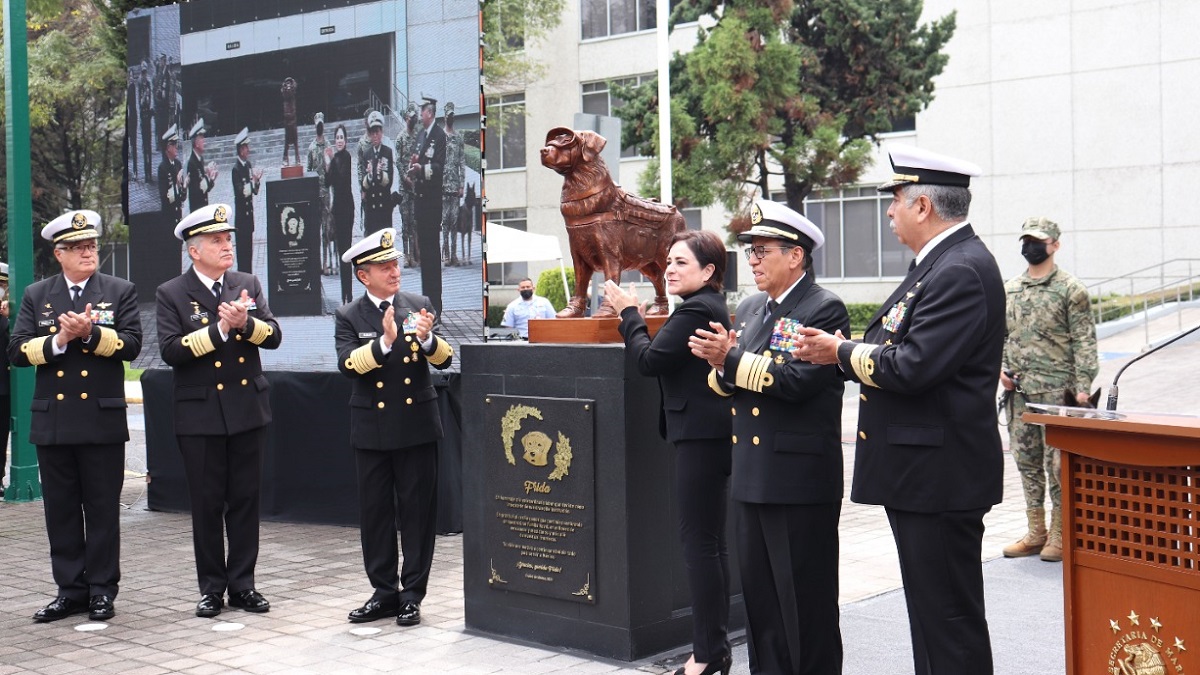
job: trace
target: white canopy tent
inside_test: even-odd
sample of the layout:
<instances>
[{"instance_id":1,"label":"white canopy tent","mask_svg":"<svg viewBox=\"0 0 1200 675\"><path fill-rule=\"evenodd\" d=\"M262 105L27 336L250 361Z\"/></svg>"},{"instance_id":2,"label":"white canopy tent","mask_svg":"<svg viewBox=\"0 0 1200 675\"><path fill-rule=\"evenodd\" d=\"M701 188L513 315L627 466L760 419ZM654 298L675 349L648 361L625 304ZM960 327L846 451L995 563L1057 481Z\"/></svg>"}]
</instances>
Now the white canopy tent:
<instances>
[{"instance_id":1,"label":"white canopy tent","mask_svg":"<svg viewBox=\"0 0 1200 675\"><path fill-rule=\"evenodd\" d=\"M488 223L486 241L486 255L488 264L514 262L558 260L564 288L567 297L571 297L572 289L568 287L559 240L556 236L535 234L496 224Z\"/></svg>"}]
</instances>

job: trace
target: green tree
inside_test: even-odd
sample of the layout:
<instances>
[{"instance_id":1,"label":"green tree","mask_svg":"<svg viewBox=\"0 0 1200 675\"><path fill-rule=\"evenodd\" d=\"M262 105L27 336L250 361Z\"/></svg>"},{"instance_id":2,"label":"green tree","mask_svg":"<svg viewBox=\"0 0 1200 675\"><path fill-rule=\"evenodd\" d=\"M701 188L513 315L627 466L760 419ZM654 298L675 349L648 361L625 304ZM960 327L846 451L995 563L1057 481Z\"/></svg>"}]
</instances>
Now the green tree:
<instances>
[{"instance_id":1,"label":"green tree","mask_svg":"<svg viewBox=\"0 0 1200 675\"><path fill-rule=\"evenodd\" d=\"M560 23L565 0L482 0L483 28L482 45L484 56L483 72L487 88L501 91L523 88L525 82L537 77L543 72L544 65L530 59L525 49L527 45L543 38Z\"/></svg>"},{"instance_id":2,"label":"green tree","mask_svg":"<svg viewBox=\"0 0 1200 675\"><path fill-rule=\"evenodd\" d=\"M803 213L803 201L816 187L837 187L857 180L869 162L877 135L892 130L892 120L913 116L933 100L933 79L942 72L949 58L940 52L955 29L955 13L919 26L922 0L821 0L689 0L675 10L674 19L710 16L716 24L700 30L694 50L674 56L670 65L673 192L677 204L703 206L718 202L733 213L742 213L750 199L768 193L768 186L781 181L789 207ZM614 88L627 104L616 112L624 122L623 145L636 144L643 155L656 156L658 125L657 82L648 82L639 86ZM657 159L642 176L642 194L659 193ZM735 219L730 228L738 232L749 225L744 219Z\"/></svg>"}]
</instances>

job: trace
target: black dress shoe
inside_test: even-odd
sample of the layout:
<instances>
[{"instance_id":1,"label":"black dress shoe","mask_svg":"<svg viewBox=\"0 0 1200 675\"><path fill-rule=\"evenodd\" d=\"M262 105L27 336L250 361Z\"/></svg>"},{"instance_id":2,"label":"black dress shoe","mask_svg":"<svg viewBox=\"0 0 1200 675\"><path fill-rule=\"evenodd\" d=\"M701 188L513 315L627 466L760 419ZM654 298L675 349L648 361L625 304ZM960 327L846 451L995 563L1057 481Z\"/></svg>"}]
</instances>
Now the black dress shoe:
<instances>
[{"instance_id":1,"label":"black dress shoe","mask_svg":"<svg viewBox=\"0 0 1200 675\"><path fill-rule=\"evenodd\" d=\"M230 594L229 603L231 607L239 608L252 613L261 613L268 612L270 608L270 604L263 596L253 589L249 589Z\"/></svg>"},{"instance_id":2,"label":"black dress shoe","mask_svg":"<svg viewBox=\"0 0 1200 675\"><path fill-rule=\"evenodd\" d=\"M387 604L379 600L371 599L361 607L351 611L348 616L348 620L352 623L361 623L374 621L381 618L397 616L399 609L399 604Z\"/></svg>"},{"instance_id":3,"label":"black dress shoe","mask_svg":"<svg viewBox=\"0 0 1200 675\"><path fill-rule=\"evenodd\" d=\"M83 613L88 611L88 607L85 603L73 600L64 596L59 596L43 608L34 613L33 619L37 622L49 622L56 621L71 615Z\"/></svg>"},{"instance_id":4,"label":"black dress shoe","mask_svg":"<svg viewBox=\"0 0 1200 675\"><path fill-rule=\"evenodd\" d=\"M95 595L90 598L89 607L89 620L94 621L104 621L112 618L116 615L112 598L106 595Z\"/></svg>"},{"instance_id":5,"label":"black dress shoe","mask_svg":"<svg viewBox=\"0 0 1200 675\"><path fill-rule=\"evenodd\" d=\"M421 620L420 605L414 601L406 601L401 603L399 609L396 620L397 625L404 626L411 626L419 624Z\"/></svg>"},{"instance_id":6,"label":"black dress shoe","mask_svg":"<svg viewBox=\"0 0 1200 675\"><path fill-rule=\"evenodd\" d=\"M196 607L196 616L201 617L214 617L220 614L224 604L223 598L222 594L211 593L209 594L204 594Z\"/></svg>"}]
</instances>

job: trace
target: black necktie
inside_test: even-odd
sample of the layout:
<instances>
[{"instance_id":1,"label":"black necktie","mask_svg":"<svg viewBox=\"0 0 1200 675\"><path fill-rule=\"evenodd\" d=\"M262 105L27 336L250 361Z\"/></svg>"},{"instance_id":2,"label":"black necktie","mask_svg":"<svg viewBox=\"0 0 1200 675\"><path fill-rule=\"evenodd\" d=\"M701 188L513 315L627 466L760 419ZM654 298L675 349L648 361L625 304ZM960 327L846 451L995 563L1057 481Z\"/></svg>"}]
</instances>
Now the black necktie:
<instances>
[{"instance_id":1,"label":"black necktie","mask_svg":"<svg viewBox=\"0 0 1200 675\"><path fill-rule=\"evenodd\" d=\"M216 299L220 300L221 295L222 285L220 281L215 281L212 287L212 291Z\"/></svg>"},{"instance_id":2,"label":"black necktie","mask_svg":"<svg viewBox=\"0 0 1200 675\"><path fill-rule=\"evenodd\" d=\"M777 302L771 299L769 299L766 305L767 310L765 320L764 318L764 323L769 321L775 310L778 306Z\"/></svg>"},{"instance_id":3,"label":"black necktie","mask_svg":"<svg viewBox=\"0 0 1200 675\"><path fill-rule=\"evenodd\" d=\"M391 305L390 301L384 300L379 305L380 312L384 314Z\"/></svg>"},{"instance_id":4,"label":"black necktie","mask_svg":"<svg viewBox=\"0 0 1200 675\"><path fill-rule=\"evenodd\" d=\"M914 270L917 264L915 258L909 262L908 271L910 272Z\"/></svg>"},{"instance_id":5,"label":"black necktie","mask_svg":"<svg viewBox=\"0 0 1200 675\"><path fill-rule=\"evenodd\" d=\"M82 287L73 284L70 289L72 293L72 299L73 311L77 312L81 312L80 300L82 293Z\"/></svg>"}]
</instances>

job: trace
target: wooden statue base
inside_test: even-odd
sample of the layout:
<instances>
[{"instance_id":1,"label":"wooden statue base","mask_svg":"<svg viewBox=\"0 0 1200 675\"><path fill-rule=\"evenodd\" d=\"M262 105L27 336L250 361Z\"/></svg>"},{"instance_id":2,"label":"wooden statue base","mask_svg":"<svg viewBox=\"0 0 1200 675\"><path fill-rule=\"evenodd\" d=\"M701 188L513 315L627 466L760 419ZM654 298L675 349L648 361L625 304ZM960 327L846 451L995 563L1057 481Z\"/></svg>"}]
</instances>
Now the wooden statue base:
<instances>
[{"instance_id":1,"label":"wooden statue base","mask_svg":"<svg viewBox=\"0 0 1200 675\"><path fill-rule=\"evenodd\" d=\"M624 341L618 329L620 318L556 318L552 319L529 319L529 343L564 344L590 344L623 343ZM652 338L669 317L663 316L653 316L645 318L649 332Z\"/></svg>"},{"instance_id":2,"label":"wooden statue base","mask_svg":"<svg viewBox=\"0 0 1200 675\"><path fill-rule=\"evenodd\" d=\"M289 179L302 177L305 171L303 166L299 164L294 165L288 165L282 166L280 171L281 179Z\"/></svg>"}]
</instances>

